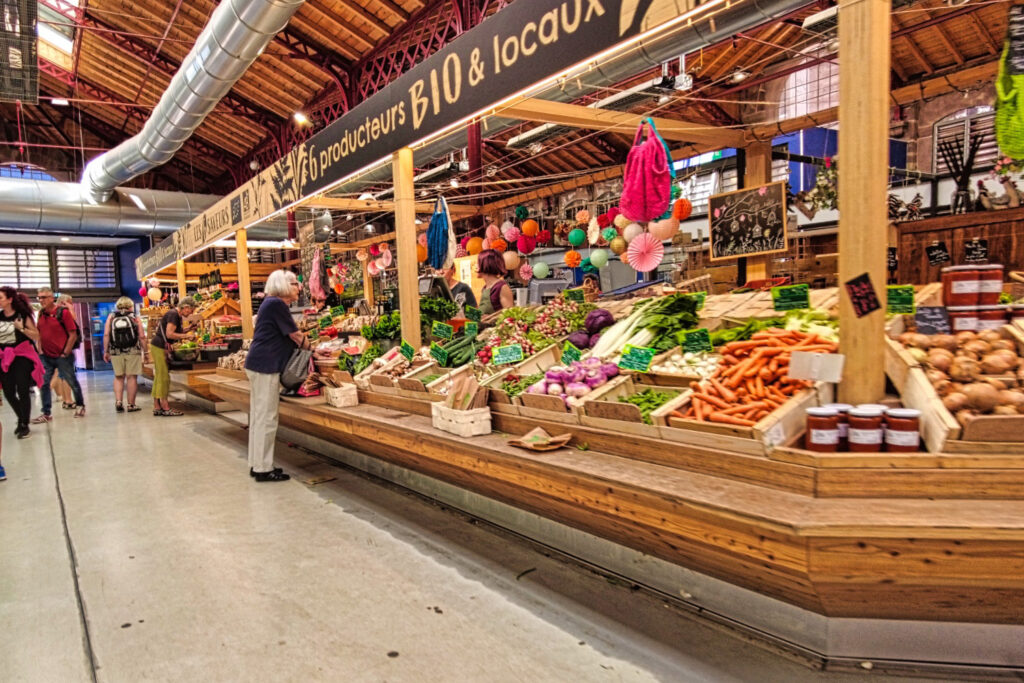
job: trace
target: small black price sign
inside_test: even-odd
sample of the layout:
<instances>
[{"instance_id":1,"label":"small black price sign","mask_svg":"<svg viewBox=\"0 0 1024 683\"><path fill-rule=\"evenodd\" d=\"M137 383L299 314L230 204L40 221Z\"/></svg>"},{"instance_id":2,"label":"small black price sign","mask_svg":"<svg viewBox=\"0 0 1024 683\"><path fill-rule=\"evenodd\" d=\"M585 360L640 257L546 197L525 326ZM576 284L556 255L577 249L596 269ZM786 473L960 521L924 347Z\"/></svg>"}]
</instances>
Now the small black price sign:
<instances>
[{"instance_id":1,"label":"small black price sign","mask_svg":"<svg viewBox=\"0 0 1024 683\"><path fill-rule=\"evenodd\" d=\"M585 303L585 294L582 288L564 289L563 295L566 300L581 303Z\"/></svg>"},{"instance_id":2,"label":"small black price sign","mask_svg":"<svg viewBox=\"0 0 1024 683\"><path fill-rule=\"evenodd\" d=\"M975 238L964 243L965 257L964 259L966 263L982 263L988 261L988 240Z\"/></svg>"},{"instance_id":3,"label":"small black price sign","mask_svg":"<svg viewBox=\"0 0 1024 683\"><path fill-rule=\"evenodd\" d=\"M481 321L482 315L480 309L472 306L465 306L465 314L468 320L474 321L478 323Z\"/></svg>"},{"instance_id":4,"label":"small black price sign","mask_svg":"<svg viewBox=\"0 0 1024 683\"><path fill-rule=\"evenodd\" d=\"M432 341L429 352L431 357L438 362L439 366L446 366L448 362L448 352L442 347L435 342Z\"/></svg>"},{"instance_id":5,"label":"small black price sign","mask_svg":"<svg viewBox=\"0 0 1024 683\"><path fill-rule=\"evenodd\" d=\"M915 321L917 332L924 335L947 334L952 333L951 323L946 308L941 306L932 306L930 307L918 307L915 314Z\"/></svg>"},{"instance_id":6,"label":"small black price sign","mask_svg":"<svg viewBox=\"0 0 1024 683\"><path fill-rule=\"evenodd\" d=\"M582 356L582 351L570 342L566 341L563 347L563 350L560 361L564 365L569 365L574 361L578 361Z\"/></svg>"},{"instance_id":7,"label":"small black price sign","mask_svg":"<svg viewBox=\"0 0 1024 683\"><path fill-rule=\"evenodd\" d=\"M897 247L888 247L887 252L887 270L894 273L898 268L898 262Z\"/></svg>"},{"instance_id":8,"label":"small black price sign","mask_svg":"<svg viewBox=\"0 0 1024 683\"><path fill-rule=\"evenodd\" d=\"M806 309L810 307L809 298L809 285L805 284L774 287L771 290L774 310L781 311L800 309Z\"/></svg>"},{"instance_id":9,"label":"small black price sign","mask_svg":"<svg viewBox=\"0 0 1024 683\"><path fill-rule=\"evenodd\" d=\"M887 287L887 313L894 314L898 314L913 315L916 310L914 286L910 285L892 285Z\"/></svg>"},{"instance_id":10,"label":"small black price sign","mask_svg":"<svg viewBox=\"0 0 1024 683\"><path fill-rule=\"evenodd\" d=\"M403 339L401 342L400 352L407 360L411 361L415 354L415 348Z\"/></svg>"},{"instance_id":11,"label":"small black price sign","mask_svg":"<svg viewBox=\"0 0 1024 683\"><path fill-rule=\"evenodd\" d=\"M950 262L951 258L947 248L945 242L937 242L925 247L929 265L933 266L937 266L943 263Z\"/></svg>"},{"instance_id":12,"label":"small black price sign","mask_svg":"<svg viewBox=\"0 0 1024 683\"><path fill-rule=\"evenodd\" d=\"M866 272L846 282L845 286L849 295L857 317L862 317L882 308L875 290L868 274Z\"/></svg>"},{"instance_id":13,"label":"small black price sign","mask_svg":"<svg viewBox=\"0 0 1024 683\"><path fill-rule=\"evenodd\" d=\"M453 338L454 328L450 325L438 321L434 321L431 330L431 335L437 338L449 340Z\"/></svg>"},{"instance_id":14,"label":"small black price sign","mask_svg":"<svg viewBox=\"0 0 1024 683\"><path fill-rule=\"evenodd\" d=\"M466 337L475 338L479 333L479 326L477 322L473 321L468 321L464 327Z\"/></svg>"},{"instance_id":15,"label":"small black price sign","mask_svg":"<svg viewBox=\"0 0 1024 683\"><path fill-rule=\"evenodd\" d=\"M682 347L683 353L713 352L713 346L710 339L709 331L705 328L701 328L691 331L685 332Z\"/></svg>"}]
</instances>

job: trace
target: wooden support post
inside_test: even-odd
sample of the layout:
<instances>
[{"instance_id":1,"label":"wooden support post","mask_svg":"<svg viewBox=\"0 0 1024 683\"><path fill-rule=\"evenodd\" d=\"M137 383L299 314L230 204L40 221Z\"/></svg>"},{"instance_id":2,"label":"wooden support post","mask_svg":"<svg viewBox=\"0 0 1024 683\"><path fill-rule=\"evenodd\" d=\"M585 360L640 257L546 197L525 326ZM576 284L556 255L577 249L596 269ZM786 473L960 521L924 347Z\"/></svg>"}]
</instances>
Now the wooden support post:
<instances>
[{"instance_id":1,"label":"wooden support post","mask_svg":"<svg viewBox=\"0 0 1024 683\"><path fill-rule=\"evenodd\" d=\"M402 338L414 347L419 348L421 341L418 282L417 239L415 208L413 153L410 148L402 148L393 154L393 176L395 211L396 250L398 272Z\"/></svg>"},{"instance_id":2,"label":"wooden support post","mask_svg":"<svg viewBox=\"0 0 1024 683\"><path fill-rule=\"evenodd\" d=\"M760 186L771 182L771 157L772 145L770 141L753 143L746 146L744 188ZM763 280L770 278L770 256L766 255L747 257L746 262L746 281Z\"/></svg>"},{"instance_id":3,"label":"wooden support post","mask_svg":"<svg viewBox=\"0 0 1024 683\"><path fill-rule=\"evenodd\" d=\"M252 309L251 286L247 245L247 230L243 228L236 232L236 258L238 273L239 303L241 310L243 339L252 339L254 330Z\"/></svg>"},{"instance_id":4,"label":"wooden support post","mask_svg":"<svg viewBox=\"0 0 1024 683\"><path fill-rule=\"evenodd\" d=\"M372 310L375 306L375 302L374 285L373 280L368 271L369 259L368 259L361 262L363 282L363 286L364 298L368 306Z\"/></svg>"},{"instance_id":5,"label":"wooden support post","mask_svg":"<svg viewBox=\"0 0 1024 683\"><path fill-rule=\"evenodd\" d=\"M891 8L891 0L842 0L839 6L839 37L840 45L839 156L842 166L839 178L840 215L839 220L840 350L846 357L843 381L839 386L841 401L853 404L878 401L884 394L884 343L887 225L887 207ZM843 283L867 273L883 307L863 317L857 317Z\"/></svg>"},{"instance_id":6,"label":"wooden support post","mask_svg":"<svg viewBox=\"0 0 1024 683\"><path fill-rule=\"evenodd\" d=\"M187 296L186 274L185 263L183 259L176 260L176 276L178 288L178 293L179 301Z\"/></svg>"}]
</instances>

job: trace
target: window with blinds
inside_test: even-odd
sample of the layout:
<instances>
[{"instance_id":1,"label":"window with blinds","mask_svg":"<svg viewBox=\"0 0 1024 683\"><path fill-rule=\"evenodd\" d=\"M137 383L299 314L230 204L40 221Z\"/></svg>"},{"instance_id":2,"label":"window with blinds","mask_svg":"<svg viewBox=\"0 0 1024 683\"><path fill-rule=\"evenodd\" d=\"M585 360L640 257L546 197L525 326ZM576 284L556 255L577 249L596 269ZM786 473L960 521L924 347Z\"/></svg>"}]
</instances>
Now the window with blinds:
<instances>
[{"instance_id":1,"label":"window with blinds","mask_svg":"<svg viewBox=\"0 0 1024 683\"><path fill-rule=\"evenodd\" d=\"M946 117L935 124L934 133L933 170L939 176L951 175L953 171L949 167L940 151L942 143L953 143L960 158L965 163L969 152L971 136L982 135L982 143L975 157L973 168L975 172L990 169L998 156L998 146L995 135L994 112L991 107L983 106L963 110Z\"/></svg>"},{"instance_id":2,"label":"window with blinds","mask_svg":"<svg viewBox=\"0 0 1024 683\"><path fill-rule=\"evenodd\" d=\"M56 274L55 280L58 291L73 290L102 290L117 289L117 264L114 251L98 249L90 250L57 248L54 260Z\"/></svg>"},{"instance_id":3,"label":"window with blinds","mask_svg":"<svg viewBox=\"0 0 1024 683\"><path fill-rule=\"evenodd\" d=\"M0 251L0 283L11 286L17 289L26 291L41 287L51 287L51 279L49 255L47 248L12 247L1 246Z\"/></svg>"}]
</instances>

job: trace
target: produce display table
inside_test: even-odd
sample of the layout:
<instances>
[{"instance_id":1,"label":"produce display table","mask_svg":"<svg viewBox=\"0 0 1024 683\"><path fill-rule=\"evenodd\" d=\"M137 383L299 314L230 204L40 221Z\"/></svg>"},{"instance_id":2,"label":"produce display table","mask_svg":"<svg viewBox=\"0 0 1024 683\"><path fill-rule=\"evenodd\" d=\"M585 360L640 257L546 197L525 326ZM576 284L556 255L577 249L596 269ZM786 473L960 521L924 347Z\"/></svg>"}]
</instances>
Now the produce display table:
<instances>
[{"instance_id":1,"label":"produce display table","mask_svg":"<svg viewBox=\"0 0 1024 683\"><path fill-rule=\"evenodd\" d=\"M342 409L285 400L281 405L281 424L564 523L650 555L829 617L1019 624L1024 608L1024 575L1019 571L1024 542L1024 458L989 458L927 454L824 455L793 449L776 449L770 457L735 454L639 437L624 438L601 429L545 422L520 416L493 414L495 434L464 440L434 429L428 417L430 402L360 391L360 406ZM506 445L507 434L519 435L539 425L552 433L569 432L588 448L535 453ZM211 392L242 410L248 410L248 383L236 381L210 384Z\"/></svg>"}]
</instances>

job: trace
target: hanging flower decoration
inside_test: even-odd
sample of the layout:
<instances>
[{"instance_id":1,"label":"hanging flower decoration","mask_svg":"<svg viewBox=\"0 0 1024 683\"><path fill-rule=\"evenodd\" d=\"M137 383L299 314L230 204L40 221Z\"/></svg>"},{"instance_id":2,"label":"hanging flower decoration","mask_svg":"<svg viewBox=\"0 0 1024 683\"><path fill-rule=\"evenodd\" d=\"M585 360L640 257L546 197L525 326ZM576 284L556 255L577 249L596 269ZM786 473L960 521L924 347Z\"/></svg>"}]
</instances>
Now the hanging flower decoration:
<instances>
[{"instance_id":1,"label":"hanging flower decoration","mask_svg":"<svg viewBox=\"0 0 1024 683\"><path fill-rule=\"evenodd\" d=\"M522 280L527 282L531 280L533 276L533 270L529 263L523 263L519 269L519 276Z\"/></svg>"},{"instance_id":2,"label":"hanging flower decoration","mask_svg":"<svg viewBox=\"0 0 1024 683\"><path fill-rule=\"evenodd\" d=\"M587 240L591 245L599 243L601 238L600 229L596 217L589 220L587 228Z\"/></svg>"},{"instance_id":3,"label":"hanging flower decoration","mask_svg":"<svg viewBox=\"0 0 1024 683\"><path fill-rule=\"evenodd\" d=\"M492 224L487 226L485 233L485 238L492 240L500 238L500 233L499 229L497 225Z\"/></svg>"},{"instance_id":4,"label":"hanging flower decoration","mask_svg":"<svg viewBox=\"0 0 1024 683\"><path fill-rule=\"evenodd\" d=\"M468 243L471 238L471 235L467 235L463 237L460 241L459 246L464 249L468 249ZM425 232L424 235L425 237Z\"/></svg>"},{"instance_id":5,"label":"hanging flower decoration","mask_svg":"<svg viewBox=\"0 0 1024 683\"><path fill-rule=\"evenodd\" d=\"M615 215L613 219L613 224L621 230L625 229L632 221L622 214L620 213Z\"/></svg>"},{"instance_id":6,"label":"hanging flower decoration","mask_svg":"<svg viewBox=\"0 0 1024 683\"><path fill-rule=\"evenodd\" d=\"M516 244L518 251L524 254L530 254L536 249L536 239L532 237L524 235L521 235L517 240Z\"/></svg>"},{"instance_id":7,"label":"hanging flower decoration","mask_svg":"<svg viewBox=\"0 0 1024 683\"><path fill-rule=\"evenodd\" d=\"M607 213L598 215L596 219L598 223L598 227L603 230L604 229L611 225L612 220Z\"/></svg>"},{"instance_id":8,"label":"hanging flower decoration","mask_svg":"<svg viewBox=\"0 0 1024 683\"><path fill-rule=\"evenodd\" d=\"M575 228L568 233L568 242L574 247L582 245L586 240L586 233L581 228Z\"/></svg>"},{"instance_id":9,"label":"hanging flower decoration","mask_svg":"<svg viewBox=\"0 0 1024 683\"><path fill-rule=\"evenodd\" d=\"M356 253L356 259L361 262L364 262L368 260L368 251L364 248L359 248Z\"/></svg>"},{"instance_id":10,"label":"hanging flower decoration","mask_svg":"<svg viewBox=\"0 0 1024 683\"><path fill-rule=\"evenodd\" d=\"M664 256L664 248L660 240L648 233L643 233L630 242L626 254L629 265L639 272L648 272L657 268Z\"/></svg>"},{"instance_id":11,"label":"hanging flower decoration","mask_svg":"<svg viewBox=\"0 0 1024 683\"><path fill-rule=\"evenodd\" d=\"M605 227L601 234L602 239L610 243L615 237L619 236L617 229L613 227Z\"/></svg>"},{"instance_id":12,"label":"hanging flower decoration","mask_svg":"<svg viewBox=\"0 0 1024 683\"><path fill-rule=\"evenodd\" d=\"M537 243L540 245L545 245L550 243L552 238L552 232L547 229L542 229L537 234Z\"/></svg>"},{"instance_id":13,"label":"hanging flower decoration","mask_svg":"<svg viewBox=\"0 0 1024 683\"><path fill-rule=\"evenodd\" d=\"M341 295L344 291L344 287L341 283L337 283L334 287L334 289L335 293Z\"/></svg>"},{"instance_id":14,"label":"hanging flower decoration","mask_svg":"<svg viewBox=\"0 0 1024 683\"><path fill-rule=\"evenodd\" d=\"M529 210L525 207L520 205L516 207L515 211L515 215L518 220L523 221L527 219L529 215Z\"/></svg>"},{"instance_id":15,"label":"hanging flower decoration","mask_svg":"<svg viewBox=\"0 0 1024 683\"><path fill-rule=\"evenodd\" d=\"M564 260L567 266L574 268L579 267L582 261L582 255L578 252L574 250L569 250L565 255Z\"/></svg>"},{"instance_id":16,"label":"hanging flower decoration","mask_svg":"<svg viewBox=\"0 0 1024 683\"><path fill-rule=\"evenodd\" d=\"M380 248L378 244L372 244L369 248L369 254L374 257L379 256L380 252Z\"/></svg>"},{"instance_id":17,"label":"hanging flower decoration","mask_svg":"<svg viewBox=\"0 0 1024 683\"><path fill-rule=\"evenodd\" d=\"M427 247L417 244L417 260L419 263L423 263L427 261L428 255L428 251Z\"/></svg>"},{"instance_id":18,"label":"hanging flower decoration","mask_svg":"<svg viewBox=\"0 0 1024 683\"><path fill-rule=\"evenodd\" d=\"M508 229L503 232L503 236L506 241L511 244L517 241L521 234L521 231L516 226L510 225Z\"/></svg>"},{"instance_id":19,"label":"hanging flower decoration","mask_svg":"<svg viewBox=\"0 0 1024 683\"><path fill-rule=\"evenodd\" d=\"M521 229L521 234L530 237L537 237L539 230L539 224L534 220L530 219L523 222Z\"/></svg>"},{"instance_id":20,"label":"hanging flower decoration","mask_svg":"<svg viewBox=\"0 0 1024 683\"><path fill-rule=\"evenodd\" d=\"M393 255L389 249L385 249L381 251L381 255L378 261L381 264L382 268L387 268L392 264L393 260Z\"/></svg>"},{"instance_id":21,"label":"hanging flower decoration","mask_svg":"<svg viewBox=\"0 0 1024 683\"><path fill-rule=\"evenodd\" d=\"M504 240L500 238L492 239L490 243L490 248L500 253L505 252L509 244Z\"/></svg>"},{"instance_id":22,"label":"hanging flower decoration","mask_svg":"<svg viewBox=\"0 0 1024 683\"><path fill-rule=\"evenodd\" d=\"M465 257L469 255L467 249L463 246L457 246L455 253L455 258L460 258Z\"/></svg>"},{"instance_id":23,"label":"hanging flower decoration","mask_svg":"<svg viewBox=\"0 0 1024 683\"><path fill-rule=\"evenodd\" d=\"M687 220L692 213L692 204L688 198L681 198L676 200L673 206L673 218L679 221Z\"/></svg>"},{"instance_id":24,"label":"hanging flower decoration","mask_svg":"<svg viewBox=\"0 0 1024 683\"><path fill-rule=\"evenodd\" d=\"M609 219L613 221L617 216L621 214L621 210L616 206L609 209L607 213Z\"/></svg>"},{"instance_id":25,"label":"hanging flower decoration","mask_svg":"<svg viewBox=\"0 0 1024 683\"><path fill-rule=\"evenodd\" d=\"M589 223L590 219L590 212L585 209L576 212L575 219L577 224L585 224Z\"/></svg>"},{"instance_id":26,"label":"hanging flower decoration","mask_svg":"<svg viewBox=\"0 0 1024 683\"><path fill-rule=\"evenodd\" d=\"M483 249L483 240L479 237L473 237L468 240L466 248L467 252L471 255L475 255L480 253Z\"/></svg>"}]
</instances>

